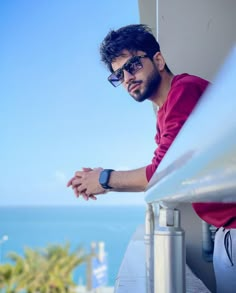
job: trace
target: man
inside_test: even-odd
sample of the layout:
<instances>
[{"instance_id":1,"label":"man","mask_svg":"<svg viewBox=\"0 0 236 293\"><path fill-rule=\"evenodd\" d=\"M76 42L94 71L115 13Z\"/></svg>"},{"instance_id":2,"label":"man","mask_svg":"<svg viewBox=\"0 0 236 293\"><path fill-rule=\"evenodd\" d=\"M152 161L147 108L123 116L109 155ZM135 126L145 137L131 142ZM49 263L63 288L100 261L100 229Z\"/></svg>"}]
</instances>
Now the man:
<instances>
[{"instance_id":1,"label":"man","mask_svg":"<svg viewBox=\"0 0 236 293\"><path fill-rule=\"evenodd\" d=\"M140 24L123 27L116 31L111 31L105 38L101 46L100 51L102 60L107 66L111 73L107 80L115 87L122 84L134 100L141 102L148 100L155 104L158 108L157 121L157 132L155 140L158 146L154 153L152 163L138 169L126 171L116 171L109 169L98 168L94 169L88 168L76 172L74 177L68 182L68 186L72 187L77 197L82 195L85 200L92 199L97 199L97 195L112 191L125 191L131 192L144 191L149 181L181 128L196 105L198 101L209 84L209 82L199 77L186 74L182 74L174 76L166 64L158 43L148 27ZM231 277L227 278L225 274L223 285L228 282L232 283L232 277L235 272L235 262L236 255L231 248L236 244L236 237L235 233L236 223L236 204L222 204L220 203L212 204L199 203L192 205L200 217L213 225L220 228L220 239L216 238L218 243L220 243L220 249L225 246L226 238L228 244L225 248L225 259L227 270L220 265L219 256L219 252L216 258L217 267L215 270L217 274L216 279L220 281L220 277L225 271ZM219 281L218 288L218 292L236 292L236 283L233 291L222 291L221 282Z\"/></svg>"}]
</instances>

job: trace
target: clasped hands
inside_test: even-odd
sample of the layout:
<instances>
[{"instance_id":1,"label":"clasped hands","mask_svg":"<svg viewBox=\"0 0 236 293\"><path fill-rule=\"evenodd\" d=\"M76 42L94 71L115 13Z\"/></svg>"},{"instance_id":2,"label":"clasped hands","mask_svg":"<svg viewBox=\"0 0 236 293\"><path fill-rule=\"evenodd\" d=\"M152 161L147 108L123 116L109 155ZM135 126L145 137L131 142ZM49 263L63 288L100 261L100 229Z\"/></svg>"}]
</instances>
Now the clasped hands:
<instances>
[{"instance_id":1,"label":"clasped hands","mask_svg":"<svg viewBox=\"0 0 236 293\"><path fill-rule=\"evenodd\" d=\"M106 190L102 188L102 187L99 183L99 178L100 174L103 169L101 168L93 168L95 169L87 168L82 168L82 171L76 171L74 177L73 177L68 181L67 186L72 188L76 196L77 197L82 196L86 201L90 199L97 200L97 197L94 195L102 194L106 193Z\"/></svg>"}]
</instances>

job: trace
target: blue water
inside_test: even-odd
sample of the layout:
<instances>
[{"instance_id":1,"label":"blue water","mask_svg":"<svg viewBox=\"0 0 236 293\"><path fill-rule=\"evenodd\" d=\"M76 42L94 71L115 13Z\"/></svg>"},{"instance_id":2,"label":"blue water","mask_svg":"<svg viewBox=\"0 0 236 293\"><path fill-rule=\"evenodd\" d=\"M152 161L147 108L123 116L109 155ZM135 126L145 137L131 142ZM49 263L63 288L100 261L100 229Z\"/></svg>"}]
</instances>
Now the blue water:
<instances>
[{"instance_id":1,"label":"blue water","mask_svg":"<svg viewBox=\"0 0 236 293\"><path fill-rule=\"evenodd\" d=\"M0 246L0 257L2 262L8 261L7 256L8 253L14 251L23 256L24 247L37 248L42 248L50 244L64 244L69 242L73 251L79 246L82 245L89 254L91 242L97 242L101 241L105 242L105 247L108 258L108 285L113 286L123 257L129 241L137 226L144 223L144 218L145 210L144 206L138 206L134 207L128 206L80 206L76 207L0 207L0 239L4 235L8 235L9 239ZM75 282L85 284L86 280L85 272L87 268L83 264L80 269L76 271L74 278Z\"/></svg>"}]
</instances>

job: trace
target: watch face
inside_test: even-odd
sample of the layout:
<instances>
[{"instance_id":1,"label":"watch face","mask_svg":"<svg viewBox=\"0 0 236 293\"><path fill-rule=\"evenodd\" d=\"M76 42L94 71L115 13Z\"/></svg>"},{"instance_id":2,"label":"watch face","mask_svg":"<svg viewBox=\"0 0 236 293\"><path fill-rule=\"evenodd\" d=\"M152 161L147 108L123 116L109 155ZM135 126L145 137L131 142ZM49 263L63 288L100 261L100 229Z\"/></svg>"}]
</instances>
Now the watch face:
<instances>
[{"instance_id":1,"label":"watch face","mask_svg":"<svg viewBox=\"0 0 236 293\"><path fill-rule=\"evenodd\" d=\"M107 185L109 177L109 173L105 170L103 170L100 175L99 181L101 185Z\"/></svg>"},{"instance_id":2,"label":"watch face","mask_svg":"<svg viewBox=\"0 0 236 293\"><path fill-rule=\"evenodd\" d=\"M109 183L110 173L114 170L108 169L104 169L100 174L99 178L99 182L101 186L105 189L111 189L111 187L107 184Z\"/></svg>"}]
</instances>

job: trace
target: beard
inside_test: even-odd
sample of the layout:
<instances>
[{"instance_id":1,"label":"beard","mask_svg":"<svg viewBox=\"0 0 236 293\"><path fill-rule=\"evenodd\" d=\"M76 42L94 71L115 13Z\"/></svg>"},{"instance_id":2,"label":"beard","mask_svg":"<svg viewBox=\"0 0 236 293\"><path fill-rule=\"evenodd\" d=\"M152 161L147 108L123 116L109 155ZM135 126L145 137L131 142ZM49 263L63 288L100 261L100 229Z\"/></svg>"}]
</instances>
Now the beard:
<instances>
[{"instance_id":1,"label":"beard","mask_svg":"<svg viewBox=\"0 0 236 293\"><path fill-rule=\"evenodd\" d=\"M134 83L145 83L144 89L141 92L140 88L133 92L135 93L129 94L138 102L142 102L152 97L157 91L160 85L161 81L161 77L159 72L155 66L154 65L153 70L147 78L146 81L134 81Z\"/></svg>"}]
</instances>

